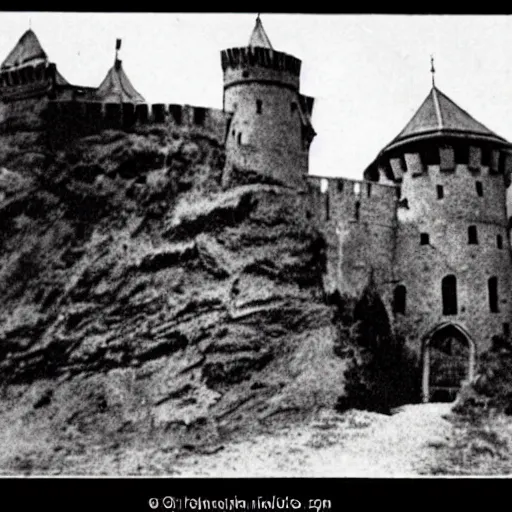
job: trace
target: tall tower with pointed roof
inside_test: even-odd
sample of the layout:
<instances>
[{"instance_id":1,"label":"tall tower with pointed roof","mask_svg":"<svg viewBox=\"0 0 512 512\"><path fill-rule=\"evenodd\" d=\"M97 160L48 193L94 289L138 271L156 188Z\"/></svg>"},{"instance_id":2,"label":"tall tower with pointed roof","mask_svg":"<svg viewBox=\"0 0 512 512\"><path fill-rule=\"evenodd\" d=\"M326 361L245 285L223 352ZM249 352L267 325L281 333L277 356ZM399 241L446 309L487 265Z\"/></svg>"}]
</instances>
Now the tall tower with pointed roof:
<instances>
[{"instance_id":1,"label":"tall tower with pointed roof","mask_svg":"<svg viewBox=\"0 0 512 512\"><path fill-rule=\"evenodd\" d=\"M441 393L473 375L478 354L489 348L495 335L509 335L512 318L512 261L506 209L506 192L512 168L511 144L479 122L438 89L433 80L432 88L418 110L400 133L385 147L364 173L367 180L399 185L400 197L397 206L397 220L393 272L388 281L387 300L398 330L402 332L418 355L422 366L422 393L425 401L438 399Z\"/></svg>"},{"instance_id":2,"label":"tall tower with pointed roof","mask_svg":"<svg viewBox=\"0 0 512 512\"><path fill-rule=\"evenodd\" d=\"M315 134L311 122L313 99L300 93L300 79L301 61L292 56L274 49L258 16L247 46L222 51L221 56L224 79L223 104L225 111L233 112L231 128L226 144L227 158L227 169L243 172L254 172L289 185L301 187L305 184L304 178L308 172L308 160L310 144Z\"/></svg>"}]
</instances>

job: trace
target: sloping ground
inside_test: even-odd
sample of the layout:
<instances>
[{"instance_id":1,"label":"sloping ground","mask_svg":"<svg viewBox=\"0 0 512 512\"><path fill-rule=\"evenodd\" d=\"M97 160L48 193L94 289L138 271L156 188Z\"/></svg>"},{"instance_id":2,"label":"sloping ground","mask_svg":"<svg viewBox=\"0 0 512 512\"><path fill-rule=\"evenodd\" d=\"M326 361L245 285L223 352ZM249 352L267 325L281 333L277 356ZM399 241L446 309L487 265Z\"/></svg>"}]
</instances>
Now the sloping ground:
<instances>
[{"instance_id":1,"label":"sloping ground","mask_svg":"<svg viewBox=\"0 0 512 512\"><path fill-rule=\"evenodd\" d=\"M307 200L290 189L272 185L254 184L222 189L223 148L214 141L160 128L132 134L109 132L84 139L59 149L30 137L30 152L44 156L31 161L23 151L23 136L0 148L0 165L19 178L0 204L0 378L2 382L0 405L0 467L6 472L43 472L75 468L73 458L99 451L88 471L100 472L111 453L155 445L177 450L215 446L220 440L242 431L253 431L280 414L303 418L319 407L332 406L343 387L343 361L332 356L331 310L324 304L320 277L323 258L321 240L307 219Z\"/></svg>"},{"instance_id":2,"label":"sloping ground","mask_svg":"<svg viewBox=\"0 0 512 512\"><path fill-rule=\"evenodd\" d=\"M447 474L460 474L461 467L455 465L450 447L457 443L462 431L446 419L452 404L423 404L403 407L391 416L355 410L337 414L332 408L319 408L300 421L284 409L272 419L261 414L257 416L258 428L237 438L221 439L200 445L187 444L179 447L164 434L150 442L126 444L115 442L108 446L80 446L71 452L66 443L41 448L39 460L45 461L51 474L168 475L183 477L362 477L378 478L419 476L442 473ZM29 457L19 458L21 448L28 449L23 440L13 436L6 438L4 433L10 429L2 428L4 446L10 446L20 470L29 473L35 470ZM479 442L481 456L484 444Z\"/></svg>"},{"instance_id":3,"label":"sloping ground","mask_svg":"<svg viewBox=\"0 0 512 512\"><path fill-rule=\"evenodd\" d=\"M214 456L189 456L176 468L180 476L256 477L272 476L284 477L401 477L422 475L429 472L432 464L438 463L438 454L434 444L447 442L451 435L451 423L442 417L450 411L451 404L422 404L403 407L392 416L353 410L338 415L330 409L322 411L308 423L303 425L291 425L281 430L278 435L268 436L263 435L228 446Z\"/></svg>"}]
</instances>

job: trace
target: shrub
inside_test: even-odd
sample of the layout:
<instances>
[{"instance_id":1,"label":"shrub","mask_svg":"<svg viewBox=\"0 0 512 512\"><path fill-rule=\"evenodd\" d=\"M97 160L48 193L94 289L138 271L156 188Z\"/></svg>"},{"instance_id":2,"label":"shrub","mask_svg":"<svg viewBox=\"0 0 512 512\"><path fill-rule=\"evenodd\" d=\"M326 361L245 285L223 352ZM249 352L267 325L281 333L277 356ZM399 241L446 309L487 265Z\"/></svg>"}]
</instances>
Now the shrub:
<instances>
[{"instance_id":1,"label":"shrub","mask_svg":"<svg viewBox=\"0 0 512 512\"><path fill-rule=\"evenodd\" d=\"M361 297L354 308L350 325L342 325L339 334L342 339L337 344L337 354L350 358L345 375L345 394L338 400L337 409L341 411L350 408L364 409L389 414L392 408L406 403L417 402L420 396L419 381L419 367L415 357L407 349L403 338L392 333L388 316L382 300L371 282L363 292ZM346 313L340 312L338 318L346 318Z\"/></svg>"}]
</instances>

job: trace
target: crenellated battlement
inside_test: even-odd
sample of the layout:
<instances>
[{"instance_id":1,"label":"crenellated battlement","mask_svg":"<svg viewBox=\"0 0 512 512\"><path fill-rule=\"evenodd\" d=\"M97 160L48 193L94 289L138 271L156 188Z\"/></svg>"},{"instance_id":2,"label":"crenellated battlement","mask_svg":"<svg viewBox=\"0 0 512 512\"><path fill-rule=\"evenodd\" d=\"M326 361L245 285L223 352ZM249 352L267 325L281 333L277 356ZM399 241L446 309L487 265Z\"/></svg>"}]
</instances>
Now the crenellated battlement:
<instances>
[{"instance_id":1,"label":"crenellated battlement","mask_svg":"<svg viewBox=\"0 0 512 512\"><path fill-rule=\"evenodd\" d=\"M49 101L45 113L45 121L50 132L61 134L78 136L96 132L106 129L114 129L130 131L142 126L153 125L169 125L212 136L220 142L224 144L232 114L217 109L175 104L161 104L108 103L80 101Z\"/></svg>"},{"instance_id":2,"label":"crenellated battlement","mask_svg":"<svg viewBox=\"0 0 512 512\"><path fill-rule=\"evenodd\" d=\"M313 193L316 199L318 217L321 222L328 222L333 221L373 223L392 227L395 225L396 213L400 196L400 186L394 183L386 184L376 183L371 181L332 177L311 176L307 178L313 186Z\"/></svg>"},{"instance_id":3,"label":"crenellated battlement","mask_svg":"<svg viewBox=\"0 0 512 512\"><path fill-rule=\"evenodd\" d=\"M10 70L5 70L0 73L0 99L5 102L39 95L50 90L55 83L56 77L56 64L43 62L37 65L28 65Z\"/></svg>"},{"instance_id":4,"label":"crenellated battlement","mask_svg":"<svg viewBox=\"0 0 512 512\"><path fill-rule=\"evenodd\" d=\"M381 156L364 173L366 179L377 182L386 183L401 182L407 172L412 178L424 175L434 168L446 175L460 171L468 171L485 175L504 174L509 181L512 172L512 154L508 148L499 147L495 144L476 143L469 143L465 141L457 141L452 144L445 143L441 145L434 141L423 144L419 147L404 147Z\"/></svg>"},{"instance_id":5,"label":"crenellated battlement","mask_svg":"<svg viewBox=\"0 0 512 512\"><path fill-rule=\"evenodd\" d=\"M282 72L287 72L300 77L301 64L300 60L286 53L267 48L257 47L240 47L227 49L221 52L221 61L223 72L230 68L234 69L241 68L247 68L257 66Z\"/></svg>"}]
</instances>

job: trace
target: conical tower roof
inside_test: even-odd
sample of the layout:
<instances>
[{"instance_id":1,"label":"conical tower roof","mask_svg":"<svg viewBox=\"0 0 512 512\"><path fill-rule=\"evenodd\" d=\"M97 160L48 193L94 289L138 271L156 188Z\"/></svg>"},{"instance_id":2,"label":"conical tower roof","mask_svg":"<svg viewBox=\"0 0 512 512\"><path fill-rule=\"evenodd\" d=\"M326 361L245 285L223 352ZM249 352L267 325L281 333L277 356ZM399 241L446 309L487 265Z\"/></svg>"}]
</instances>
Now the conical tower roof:
<instances>
[{"instance_id":1,"label":"conical tower roof","mask_svg":"<svg viewBox=\"0 0 512 512\"><path fill-rule=\"evenodd\" d=\"M122 68L121 60L116 59L114 66L109 70L105 78L96 91L96 95L102 102L112 102L145 103L145 100L139 92L134 87Z\"/></svg>"},{"instance_id":2,"label":"conical tower roof","mask_svg":"<svg viewBox=\"0 0 512 512\"><path fill-rule=\"evenodd\" d=\"M449 98L434 85L430 92L414 115L404 128L393 141L384 148L381 153L391 150L408 143L440 136L448 136L484 140L501 144L509 144L504 138L500 137L474 118Z\"/></svg>"},{"instance_id":3,"label":"conical tower roof","mask_svg":"<svg viewBox=\"0 0 512 512\"><path fill-rule=\"evenodd\" d=\"M249 47L261 47L270 49L274 49L273 48L267 35L264 29L259 14L256 20L255 26L254 28L249 41Z\"/></svg>"},{"instance_id":4,"label":"conical tower roof","mask_svg":"<svg viewBox=\"0 0 512 512\"><path fill-rule=\"evenodd\" d=\"M29 28L22 36L3 62L1 66L2 69L7 69L11 68L34 61L35 63L39 61L44 61L48 59L47 55L43 49L37 37L33 31Z\"/></svg>"}]
</instances>

